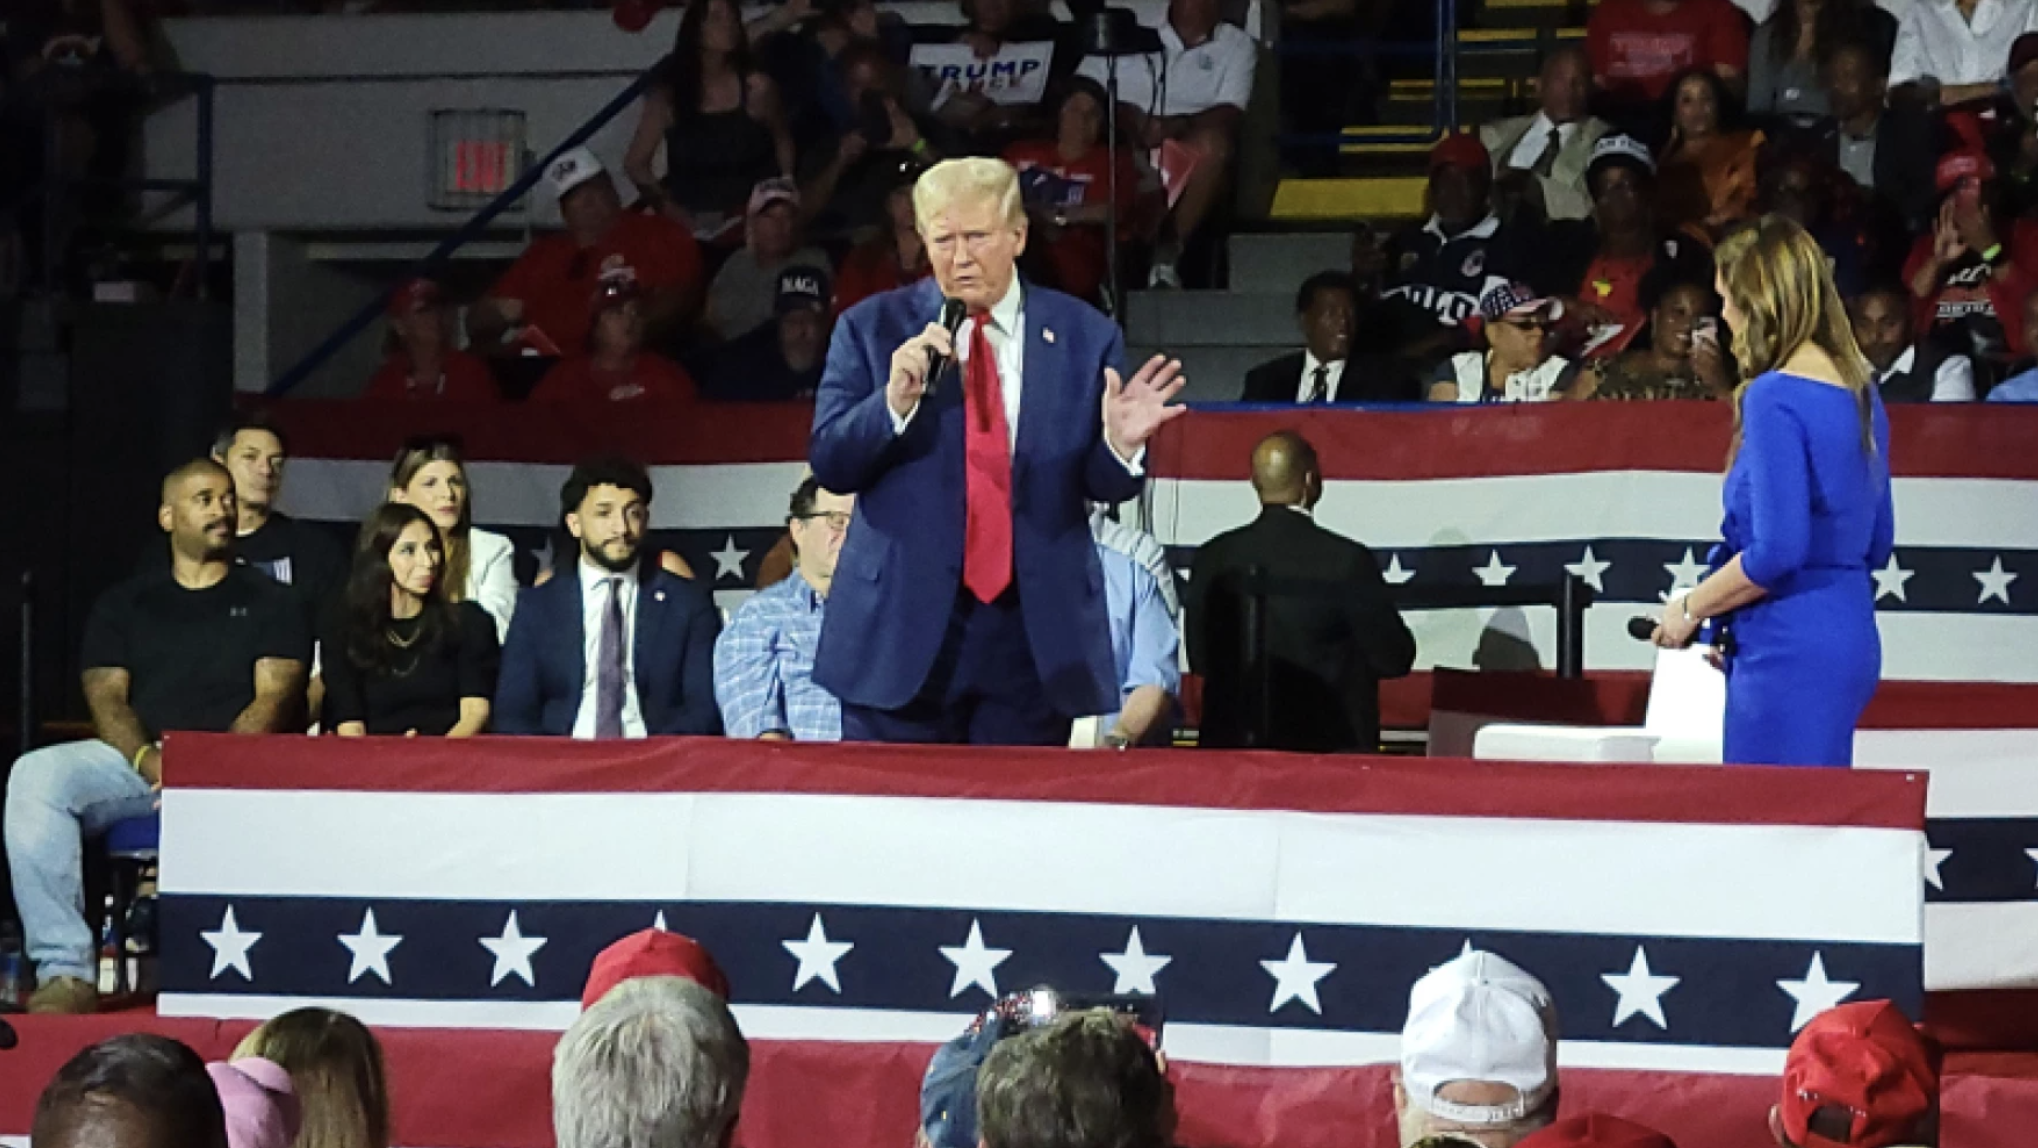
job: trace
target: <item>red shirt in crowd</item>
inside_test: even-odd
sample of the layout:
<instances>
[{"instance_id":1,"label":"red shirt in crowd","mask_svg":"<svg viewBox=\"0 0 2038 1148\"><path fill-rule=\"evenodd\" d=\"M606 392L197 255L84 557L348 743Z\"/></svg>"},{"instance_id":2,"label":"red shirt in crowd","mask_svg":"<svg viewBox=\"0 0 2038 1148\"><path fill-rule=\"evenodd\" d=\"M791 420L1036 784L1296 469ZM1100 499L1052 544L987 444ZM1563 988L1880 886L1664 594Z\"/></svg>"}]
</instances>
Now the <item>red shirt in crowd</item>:
<instances>
[{"instance_id":1,"label":"red shirt in crowd","mask_svg":"<svg viewBox=\"0 0 2038 1148\"><path fill-rule=\"evenodd\" d=\"M1650 0L1603 0L1588 21L1587 44L1593 75L1601 87L1620 98L1660 99L1674 76L1691 69L1725 66L1743 71L1747 68L1748 40L1744 15L1728 0L1679 0L1670 11L1658 15L1649 10Z\"/></svg>"},{"instance_id":2,"label":"red shirt in crowd","mask_svg":"<svg viewBox=\"0 0 2038 1148\"><path fill-rule=\"evenodd\" d=\"M613 372L598 369L589 355L576 355L562 360L547 373L529 398L532 403L576 403L647 401L690 403L697 399L697 388L691 376L679 365L653 352L638 353L627 371Z\"/></svg>"},{"instance_id":3,"label":"red shirt in crowd","mask_svg":"<svg viewBox=\"0 0 2038 1148\"><path fill-rule=\"evenodd\" d=\"M1960 260L1942 277L1937 293L1925 298L1912 297L1914 326L1920 338L1939 328L1965 328L1963 335L1953 341L1963 346L1972 345L1984 356L2001 364L2028 351L2028 333L2023 330L2023 302L2038 280L2038 222L2018 219L2006 237L2009 257L1992 273L1973 255ZM1932 256L1933 237L1929 232L1917 238L1903 268L1903 280L1907 285Z\"/></svg>"},{"instance_id":4,"label":"red shirt in crowd","mask_svg":"<svg viewBox=\"0 0 2038 1148\"><path fill-rule=\"evenodd\" d=\"M444 401L478 403L495 403L500 397L488 367L476 356L457 350L444 351L436 378L428 380L415 379L410 357L400 349L390 354L361 395L361 399L375 401Z\"/></svg>"},{"instance_id":5,"label":"red shirt in crowd","mask_svg":"<svg viewBox=\"0 0 2038 1148\"><path fill-rule=\"evenodd\" d=\"M837 316L862 300L918 281L931 274L931 266L911 276L902 268L894 241L888 235L855 247L848 253L837 275L834 288L834 309Z\"/></svg>"},{"instance_id":6,"label":"red shirt in crowd","mask_svg":"<svg viewBox=\"0 0 2038 1148\"><path fill-rule=\"evenodd\" d=\"M1021 173L1022 183L1028 170L1042 168L1069 184L1069 193L1059 206L1072 207L1103 203L1109 190L1110 152L1100 144L1073 163L1063 160L1054 141L1022 141L1009 148L1003 158ZM1069 226L1047 245L1046 255L1056 277L1056 287L1069 294L1092 301L1098 298L1107 267L1104 229L1099 226ZM1137 177L1129 152L1118 152L1117 206L1122 236L1136 201Z\"/></svg>"},{"instance_id":7,"label":"red shirt in crowd","mask_svg":"<svg viewBox=\"0 0 2038 1148\"><path fill-rule=\"evenodd\" d=\"M698 243L688 231L663 217L624 211L601 241L583 250L564 232L536 239L490 290L490 297L520 301L524 306L523 322L536 326L568 356L583 350L594 317L588 304L604 274L628 268L643 291L650 294L678 286L699 286L704 273Z\"/></svg>"}]
</instances>

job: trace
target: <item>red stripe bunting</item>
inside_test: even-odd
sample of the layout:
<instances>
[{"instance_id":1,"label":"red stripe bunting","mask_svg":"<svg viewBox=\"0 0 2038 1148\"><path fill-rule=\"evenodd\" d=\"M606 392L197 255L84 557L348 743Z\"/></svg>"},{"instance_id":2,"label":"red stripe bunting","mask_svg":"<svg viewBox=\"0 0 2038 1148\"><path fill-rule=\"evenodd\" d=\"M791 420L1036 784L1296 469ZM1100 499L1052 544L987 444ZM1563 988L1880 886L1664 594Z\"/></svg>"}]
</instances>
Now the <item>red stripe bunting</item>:
<instances>
[{"instance_id":1,"label":"red stripe bunting","mask_svg":"<svg viewBox=\"0 0 2038 1148\"><path fill-rule=\"evenodd\" d=\"M174 734L166 740L166 780L173 788L463 793L801 793L1565 820L1871 827L1920 830L1924 820L1924 775L1808 769L1536 765L1458 760L1159 750L1124 755L1047 749L780 744L709 739L596 742L496 737L467 740L353 739Z\"/></svg>"},{"instance_id":2,"label":"red stripe bunting","mask_svg":"<svg viewBox=\"0 0 2038 1148\"><path fill-rule=\"evenodd\" d=\"M1173 477L1245 481L1251 446L1271 431L1293 428L1312 437L1331 479L1422 479L1634 470L1720 472L1730 432L1730 411L1722 404L1555 403L1415 410L1199 411L1169 424L1151 452L1153 474ZM387 460L414 434L457 433L463 438L469 459L567 464L599 451L620 450L650 465L697 465L804 460L812 409L803 404L713 405L651 409L362 403L301 400L274 404L271 410L299 457ZM1892 457L1896 473L1909 477L1955 476L2038 480L2038 406L1948 404L1892 407Z\"/></svg>"}]
</instances>

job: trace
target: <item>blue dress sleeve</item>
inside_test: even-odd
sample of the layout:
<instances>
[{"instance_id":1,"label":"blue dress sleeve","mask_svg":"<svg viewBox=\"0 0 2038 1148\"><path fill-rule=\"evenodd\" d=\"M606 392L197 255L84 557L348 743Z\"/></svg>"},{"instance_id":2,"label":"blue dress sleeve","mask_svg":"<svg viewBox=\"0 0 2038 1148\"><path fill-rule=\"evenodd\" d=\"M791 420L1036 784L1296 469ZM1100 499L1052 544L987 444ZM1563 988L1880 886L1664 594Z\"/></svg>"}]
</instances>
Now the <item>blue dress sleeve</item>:
<instances>
[{"instance_id":1,"label":"blue dress sleeve","mask_svg":"<svg viewBox=\"0 0 2038 1148\"><path fill-rule=\"evenodd\" d=\"M1806 562L1809 547L1812 493L1808 434L1797 412L1782 399L1787 391L1768 380L1758 380L1745 393L1743 408L1743 432L1738 463L1747 473L1750 502L1749 539L1741 554L1744 572L1756 585L1772 590Z\"/></svg>"},{"instance_id":2,"label":"blue dress sleeve","mask_svg":"<svg viewBox=\"0 0 2038 1148\"><path fill-rule=\"evenodd\" d=\"M1890 433L1885 409L1878 396L1871 393L1871 400L1874 404L1872 415L1878 456L1871 461L1875 479L1880 485L1876 516L1871 537L1868 564L1871 568L1880 568L1888 562L1894 547L1893 485L1889 467Z\"/></svg>"}]
</instances>

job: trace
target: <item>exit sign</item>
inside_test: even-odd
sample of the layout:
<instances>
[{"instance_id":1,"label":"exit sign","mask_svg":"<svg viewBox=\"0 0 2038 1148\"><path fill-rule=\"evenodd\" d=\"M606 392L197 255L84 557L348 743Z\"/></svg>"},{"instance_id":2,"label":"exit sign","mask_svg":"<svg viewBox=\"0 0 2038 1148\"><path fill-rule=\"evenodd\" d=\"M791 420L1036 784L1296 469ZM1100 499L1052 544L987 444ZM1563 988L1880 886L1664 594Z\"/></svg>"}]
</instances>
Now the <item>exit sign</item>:
<instances>
[{"instance_id":1,"label":"exit sign","mask_svg":"<svg viewBox=\"0 0 2038 1148\"><path fill-rule=\"evenodd\" d=\"M439 211L472 211L486 205L507 189L523 174L526 158L524 112L504 109L440 109L430 112L428 206Z\"/></svg>"}]
</instances>

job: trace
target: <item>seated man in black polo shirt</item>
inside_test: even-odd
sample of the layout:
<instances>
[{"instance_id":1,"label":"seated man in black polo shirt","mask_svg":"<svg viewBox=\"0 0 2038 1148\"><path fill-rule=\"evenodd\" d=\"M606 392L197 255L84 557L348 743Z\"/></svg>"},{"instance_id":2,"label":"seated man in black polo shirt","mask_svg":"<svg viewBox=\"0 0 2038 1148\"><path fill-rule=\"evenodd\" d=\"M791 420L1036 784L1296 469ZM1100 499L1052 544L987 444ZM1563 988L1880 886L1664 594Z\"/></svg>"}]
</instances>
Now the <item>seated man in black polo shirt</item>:
<instances>
[{"instance_id":1,"label":"seated man in black polo shirt","mask_svg":"<svg viewBox=\"0 0 2038 1148\"><path fill-rule=\"evenodd\" d=\"M82 644L83 687L97 738L43 749L19 758L11 772L5 811L5 842L16 899L40 986L30 1002L31 1012L88 1013L96 1009L93 931L84 918L81 835L99 834L115 823L151 813L161 779L161 739L166 730L271 734L301 723L310 638L302 608L273 578L233 560L236 512L233 482L225 469L211 460L194 460L165 479L157 521L169 537L171 560L168 571L147 571L103 594L90 615Z\"/></svg>"}]
</instances>

